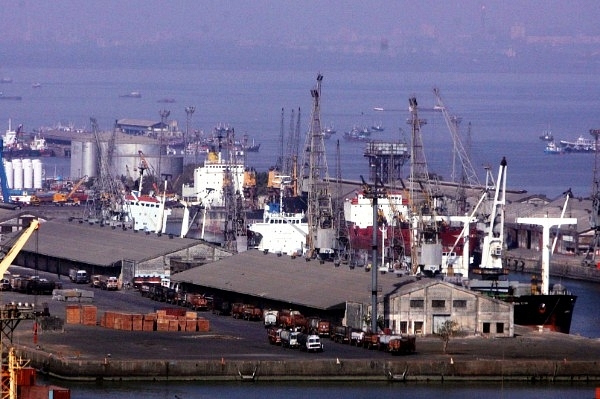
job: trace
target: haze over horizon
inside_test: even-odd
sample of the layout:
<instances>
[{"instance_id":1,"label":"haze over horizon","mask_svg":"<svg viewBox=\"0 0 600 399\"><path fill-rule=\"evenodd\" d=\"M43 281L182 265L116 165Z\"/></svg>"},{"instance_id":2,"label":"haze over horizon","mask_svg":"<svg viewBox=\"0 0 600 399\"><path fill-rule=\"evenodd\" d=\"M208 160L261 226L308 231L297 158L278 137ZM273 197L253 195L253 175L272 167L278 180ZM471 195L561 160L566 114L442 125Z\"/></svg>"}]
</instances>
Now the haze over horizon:
<instances>
[{"instance_id":1,"label":"haze over horizon","mask_svg":"<svg viewBox=\"0 0 600 399\"><path fill-rule=\"evenodd\" d=\"M527 1L465 0L458 2L427 0L418 2L350 1L335 0L324 2L314 0L294 1L257 0L249 2L227 1L175 1L143 0L88 2L61 0L46 2L0 0L0 23L4 28L0 43L0 68L43 63L52 65L97 64L138 64L199 65L217 63L261 64L268 68L269 63L321 65L352 68L351 59L360 67L368 58L377 57L381 68L406 66L412 69L460 69L513 71L542 69L591 72L596 71L600 53L600 3L592 0L558 1L531 0Z\"/></svg>"}]
</instances>

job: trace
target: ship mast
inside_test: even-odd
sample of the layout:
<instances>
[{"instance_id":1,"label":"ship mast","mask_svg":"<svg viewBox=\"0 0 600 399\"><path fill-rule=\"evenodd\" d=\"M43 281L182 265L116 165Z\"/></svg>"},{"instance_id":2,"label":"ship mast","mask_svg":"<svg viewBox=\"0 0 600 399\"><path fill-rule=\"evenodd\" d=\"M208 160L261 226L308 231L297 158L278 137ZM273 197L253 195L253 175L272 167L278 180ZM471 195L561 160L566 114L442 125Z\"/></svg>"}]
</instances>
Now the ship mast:
<instances>
[{"instance_id":1,"label":"ship mast","mask_svg":"<svg viewBox=\"0 0 600 399\"><path fill-rule=\"evenodd\" d=\"M308 217L307 258L318 257L321 262L333 256L333 252L335 237L335 231L332 200L329 185L329 180L324 141L321 125L320 113L321 83L324 77L318 73L316 87L311 92L313 103L310 128L306 141L304 156L309 158L303 164L303 191L308 191Z\"/></svg>"}]
</instances>

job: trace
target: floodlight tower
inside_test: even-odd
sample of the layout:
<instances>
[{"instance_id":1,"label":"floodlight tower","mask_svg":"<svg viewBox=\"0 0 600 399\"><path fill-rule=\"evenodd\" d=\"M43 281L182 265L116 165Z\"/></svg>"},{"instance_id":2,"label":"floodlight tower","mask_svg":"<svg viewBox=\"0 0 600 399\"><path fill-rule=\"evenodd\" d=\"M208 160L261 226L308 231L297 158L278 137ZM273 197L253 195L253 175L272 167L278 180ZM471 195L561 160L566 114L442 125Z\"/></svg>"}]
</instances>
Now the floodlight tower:
<instances>
[{"instance_id":1,"label":"floodlight tower","mask_svg":"<svg viewBox=\"0 0 600 399\"><path fill-rule=\"evenodd\" d=\"M186 130L184 138L183 136L183 140L184 152L185 152L187 148L187 144L186 139L189 139L189 129L192 116L195 111L195 107L193 106L188 106L184 108L187 116L186 123Z\"/></svg>"}]
</instances>

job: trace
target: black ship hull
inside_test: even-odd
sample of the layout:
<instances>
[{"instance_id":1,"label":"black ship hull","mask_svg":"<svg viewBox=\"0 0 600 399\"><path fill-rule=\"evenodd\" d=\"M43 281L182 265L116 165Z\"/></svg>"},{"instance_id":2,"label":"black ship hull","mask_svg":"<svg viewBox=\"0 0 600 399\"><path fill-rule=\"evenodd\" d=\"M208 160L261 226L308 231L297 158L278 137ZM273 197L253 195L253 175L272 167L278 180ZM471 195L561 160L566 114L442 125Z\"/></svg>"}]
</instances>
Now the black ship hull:
<instances>
[{"instance_id":1,"label":"black ship hull","mask_svg":"<svg viewBox=\"0 0 600 399\"><path fill-rule=\"evenodd\" d=\"M507 298L506 301L514 303L514 324L521 325L536 327L541 326L550 330L568 334L570 331L572 317L577 297L569 294L550 294L546 295L526 295Z\"/></svg>"}]
</instances>

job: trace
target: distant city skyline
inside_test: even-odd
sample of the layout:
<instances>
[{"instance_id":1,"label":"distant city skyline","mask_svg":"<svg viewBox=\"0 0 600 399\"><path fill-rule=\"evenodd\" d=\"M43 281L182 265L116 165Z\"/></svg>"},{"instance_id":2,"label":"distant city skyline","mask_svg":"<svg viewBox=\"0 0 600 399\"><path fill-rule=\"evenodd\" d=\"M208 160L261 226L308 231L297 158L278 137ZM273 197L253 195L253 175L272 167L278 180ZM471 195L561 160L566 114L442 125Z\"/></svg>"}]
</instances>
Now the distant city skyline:
<instances>
[{"instance_id":1,"label":"distant city skyline","mask_svg":"<svg viewBox=\"0 0 600 399\"><path fill-rule=\"evenodd\" d=\"M490 55L489 64L493 65L503 59L526 60L535 64L543 54L560 52L565 57L575 57L579 65L594 61L600 51L600 3L593 0L558 1L554 0L519 0L507 2L498 0L424 1L382 1L333 0L324 2L315 0L295 1L258 0L250 1L216 1L106 0L102 1L54 0L49 2L0 0L0 23L3 27L3 34L0 38L0 67L24 61L18 57L36 62L36 54L47 58L71 56L76 60L110 58L114 62L130 53L132 62L139 56L158 52L175 62L187 63L186 52L221 55L238 51L256 51L257 58L285 52L311 52L315 54L402 57L411 56L444 57L449 54L468 55L472 62L480 62Z\"/></svg>"}]
</instances>

